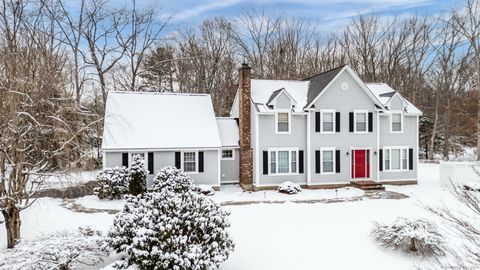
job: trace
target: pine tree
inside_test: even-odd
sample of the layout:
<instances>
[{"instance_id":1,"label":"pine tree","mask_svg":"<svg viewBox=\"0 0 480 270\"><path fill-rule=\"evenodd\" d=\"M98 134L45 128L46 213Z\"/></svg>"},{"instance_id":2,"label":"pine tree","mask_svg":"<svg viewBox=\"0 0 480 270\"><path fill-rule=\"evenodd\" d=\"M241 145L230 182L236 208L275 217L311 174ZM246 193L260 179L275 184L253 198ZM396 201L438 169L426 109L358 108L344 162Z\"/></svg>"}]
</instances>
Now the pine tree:
<instances>
[{"instance_id":1,"label":"pine tree","mask_svg":"<svg viewBox=\"0 0 480 270\"><path fill-rule=\"evenodd\" d=\"M146 184L146 179L149 171L145 167L145 162L143 158L139 155L133 155L133 161L129 169L128 174L128 189L130 194L135 195L141 194L147 191Z\"/></svg>"}]
</instances>

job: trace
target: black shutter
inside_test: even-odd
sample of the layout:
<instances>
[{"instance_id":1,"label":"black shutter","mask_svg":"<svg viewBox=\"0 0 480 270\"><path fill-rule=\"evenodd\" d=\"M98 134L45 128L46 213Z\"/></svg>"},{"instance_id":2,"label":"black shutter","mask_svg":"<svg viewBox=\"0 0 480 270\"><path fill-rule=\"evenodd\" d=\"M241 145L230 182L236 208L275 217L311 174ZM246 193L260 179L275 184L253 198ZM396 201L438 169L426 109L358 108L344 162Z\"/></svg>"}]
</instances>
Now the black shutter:
<instances>
[{"instance_id":1,"label":"black shutter","mask_svg":"<svg viewBox=\"0 0 480 270\"><path fill-rule=\"evenodd\" d=\"M413 150L411 147L409 150L409 170L413 170Z\"/></svg>"},{"instance_id":2,"label":"black shutter","mask_svg":"<svg viewBox=\"0 0 480 270\"><path fill-rule=\"evenodd\" d=\"M354 132L354 114L353 112L349 112L349 132Z\"/></svg>"},{"instance_id":3,"label":"black shutter","mask_svg":"<svg viewBox=\"0 0 480 270\"><path fill-rule=\"evenodd\" d=\"M321 122L320 116L320 112L315 112L315 132L320 132L320 120Z\"/></svg>"},{"instance_id":4,"label":"black shutter","mask_svg":"<svg viewBox=\"0 0 480 270\"><path fill-rule=\"evenodd\" d=\"M204 172L204 153L203 151L199 151L198 154L198 159L199 165L198 170L200 173Z\"/></svg>"},{"instance_id":5,"label":"black shutter","mask_svg":"<svg viewBox=\"0 0 480 270\"><path fill-rule=\"evenodd\" d=\"M175 152L175 166L177 169L181 169L181 152Z\"/></svg>"},{"instance_id":6,"label":"black shutter","mask_svg":"<svg viewBox=\"0 0 480 270\"><path fill-rule=\"evenodd\" d=\"M122 153L122 166L127 167L128 167L128 153Z\"/></svg>"},{"instance_id":7,"label":"black shutter","mask_svg":"<svg viewBox=\"0 0 480 270\"><path fill-rule=\"evenodd\" d=\"M373 132L373 114L374 113L370 112L368 114L368 132Z\"/></svg>"},{"instance_id":8,"label":"black shutter","mask_svg":"<svg viewBox=\"0 0 480 270\"><path fill-rule=\"evenodd\" d=\"M148 168L149 174L153 174L154 168L154 153L152 152L148 152Z\"/></svg>"},{"instance_id":9,"label":"black shutter","mask_svg":"<svg viewBox=\"0 0 480 270\"><path fill-rule=\"evenodd\" d=\"M336 132L340 132L340 112L336 112L335 118L336 126L335 128Z\"/></svg>"},{"instance_id":10,"label":"black shutter","mask_svg":"<svg viewBox=\"0 0 480 270\"><path fill-rule=\"evenodd\" d=\"M268 174L268 151L263 151L263 174Z\"/></svg>"},{"instance_id":11,"label":"black shutter","mask_svg":"<svg viewBox=\"0 0 480 270\"><path fill-rule=\"evenodd\" d=\"M320 152L321 151L317 150L315 152L315 169L316 173L320 173Z\"/></svg>"},{"instance_id":12,"label":"black shutter","mask_svg":"<svg viewBox=\"0 0 480 270\"><path fill-rule=\"evenodd\" d=\"M299 152L298 162L299 160L299 173L304 173L304 152L305 151L301 150Z\"/></svg>"},{"instance_id":13,"label":"black shutter","mask_svg":"<svg viewBox=\"0 0 480 270\"><path fill-rule=\"evenodd\" d=\"M336 173L340 173L340 150L336 150L335 153L335 157L336 169Z\"/></svg>"},{"instance_id":14,"label":"black shutter","mask_svg":"<svg viewBox=\"0 0 480 270\"><path fill-rule=\"evenodd\" d=\"M380 149L379 152L379 171L383 171L383 149Z\"/></svg>"}]
</instances>

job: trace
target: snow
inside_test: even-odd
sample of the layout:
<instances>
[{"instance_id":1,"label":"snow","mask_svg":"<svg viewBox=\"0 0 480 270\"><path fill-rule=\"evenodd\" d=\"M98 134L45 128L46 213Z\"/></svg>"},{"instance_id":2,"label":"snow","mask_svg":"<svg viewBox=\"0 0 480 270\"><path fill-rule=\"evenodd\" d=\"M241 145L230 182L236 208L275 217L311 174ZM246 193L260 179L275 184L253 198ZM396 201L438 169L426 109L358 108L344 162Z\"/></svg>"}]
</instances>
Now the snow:
<instances>
[{"instance_id":1,"label":"snow","mask_svg":"<svg viewBox=\"0 0 480 270\"><path fill-rule=\"evenodd\" d=\"M451 185L451 183L460 184L470 183L471 184L475 183L480 186L480 163L476 162L454 162L448 161L450 162L440 162L440 179L442 184L446 186Z\"/></svg>"},{"instance_id":2,"label":"snow","mask_svg":"<svg viewBox=\"0 0 480 270\"><path fill-rule=\"evenodd\" d=\"M298 112L302 112L304 107L306 106L307 100L308 89L309 81L278 80L269 80L251 79L251 98L254 103L266 104L274 91L284 88L288 93L297 103L295 107L294 106L294 111ZM265 106L258 107L261 111L265 111L270 110Z\"/></svg>"},{"instance_id":3,"label":"snow","mask_svg":"<svg viewBox=\"0 0 480 270\"><path fill-rule=\"evenodd\" d=\"M232 118L229 118L217 117L217 124L220 137L222 145L222 147L238 147L239 145L239 130L238 125L236 119Z\"/></svg>"},{"instance_id":4,"label":"snow","mask_svg":"<svg viewBox=\"0 0 480 270\"><path fill-rule=\"evenodd\" d=\"M80 184L95 180L96 176L99 171L91 171L71 170L73 171L61 172L55 172L44 176L40 175L33 176L31 181L33 182L37 181L41 181L42 184L41 189L54 188L63 188Z\"/></svg>"},{"instance_id":5,"label":"snow","mask_svg":"<svg viewBox=\"0 0 480 270\"><path fill-rule=\"evenodd\" d=\"M106 150L119 149L150 149L207 148L220 148L221 144L210 94L175 94L144 92L129 92L109 91L107 99L102 149ZM169 127L175 127L174 132Z\"/></svg>"},{"instance_id":6,"label":"snow","mask_svg":"<svg viewBox=\"0 0 480 270\"><path fill-rule=\"evenodd\" d=\"M229 230L236 246L229 259L220 266L221 270L247 269L252 270L274 269L278 270L297 269L307 270L312 269L410 269L418 265L428 266L428 262L416 257L406 255L380 247L370 235L374 222L388 223L393 221L398 217L421 217L439 223L439 219L429 213L423 206L440 206L446 204L454 207L458 205L453 199L449 190L440 183L439 164L419 164L419 184L406 186L386 186L388 190L402 193L411 197L406 199L373 199L349 201L348 198L363 195L363 191L352 188L344 188L336 190L314 190L304 189L301 193L293 195L280 194L276 191L244 192L237 186L222 186L222 190L209 198L226 205L225 209L231 213L229 220L231 224ZM28 239L36 236L43 232L51 232L61 230L74 230L78 227L88 225L105 233L112 226L114 215L105 213L84 213L74 212L61 206L63 200L48 198L37 199L32 207L22 212L22 236ZM120 209L124 201L100 201L91 195L75 200L81 205L98 209ZM338 198L345 197L346 201L335 203L293 203L299 200ZM0 253L6 242L5 228L0 226ZM265 203L250 204L248 201L260 201ZM224 204L231 201L245 203L233 204ZM112 264L112 258L103 265ZM268 203L272 201L279 201L283 203ZM111 265L104 269L112 269Z\"/></svg>"},{"instance_id":7,"label":"snow","mask_svg":"<svg viewBox=\"0 0 480 270\"><path fill-rule=\"evenodd\" d=\"M421 116L422 112L410 102L407 100L399 93L388 85L384 83L365 83L365 84L371 91L380 102L384 105L386 105L391 98L390 96L381 96L384 94L395 92L403 98L407 104L406 108L406 112L412 114L417 114Z\"/></svg>"},{"instance_id":8,"label":"snow","mask_svg":"<svg viewBox=\"0 0 480 270\"><path fill-rule=\"evenodd\" d=\"M237 185L223 185L220 191L216 192L214 196L210 197L215 201L220 203L235 202L247 202L251 201L270 202L283 202L298 201L319 200L323 200L360 197L364 195L364 191L356 188L348 187L336 189L303 189L302 192L295 194L285 194L281 193L276 190L269 190L253 192L244 191Z\"/></svg>"}]
</instances>

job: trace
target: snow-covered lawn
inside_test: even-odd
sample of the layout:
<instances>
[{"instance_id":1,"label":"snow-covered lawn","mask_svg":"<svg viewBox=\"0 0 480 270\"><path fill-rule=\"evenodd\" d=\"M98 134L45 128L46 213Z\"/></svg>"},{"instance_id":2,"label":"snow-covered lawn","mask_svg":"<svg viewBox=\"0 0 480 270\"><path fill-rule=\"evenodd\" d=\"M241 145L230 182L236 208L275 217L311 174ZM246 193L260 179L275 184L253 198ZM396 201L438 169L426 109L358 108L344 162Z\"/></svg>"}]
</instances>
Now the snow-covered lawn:
<instances>
[{"instance_id":1,"label":"snow-covered lawn","mask_svg":"<svg viewBox=\"0 0 480 270\"><path fill-rule=\"evenodd\" d=\"M439 205L443 202L452 204L452 198L448 190L440 185L439 178L439 164L421 164L418 185L404 186L387 186L387 190L403 193L411 197L406 199L393 200L385 199L371 199L333 203L295 203L290 201L344 198L353 198L364 195L363 191L352 188L344 188L336 190L306 190L296 195L286 195L271 191L250 193L233 186L227 186L212 198L221 203L232 201L244 202L253 201L286 201L283 203L269 203L234 205L225 206L230 213L231 233L236 244L235 253L221 266L221 270L246 269L277 269L409 269L424 262L420 259L380 248L371 238L372 221L390 222L399 216L418 216L435 219L421 205ZM106 233L111 225L114 215L105 213L80 213L69 210L62 206L63 201L59 199L41 198L32 207L22 212L22 237L31 238L42 232L49 232L66 229L72 230L80 226L89 225ZM121 209L123 201L100 201L92 195L75 200L76 203L88 208L105 209ZM0 231L0 245L5 246L5 230L2 224ZM3 252L0 248L0 261Z\"/></svg>"}]
</instances>

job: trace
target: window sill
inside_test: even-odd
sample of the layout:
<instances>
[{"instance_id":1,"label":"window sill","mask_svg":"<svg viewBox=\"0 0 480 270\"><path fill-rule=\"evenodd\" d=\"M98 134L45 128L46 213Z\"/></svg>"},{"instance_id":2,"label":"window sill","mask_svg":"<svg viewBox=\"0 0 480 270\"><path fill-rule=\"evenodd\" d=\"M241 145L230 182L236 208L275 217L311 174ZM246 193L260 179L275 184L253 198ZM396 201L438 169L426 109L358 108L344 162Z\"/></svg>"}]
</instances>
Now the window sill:
<instances>
[{"instance_id":1,"label":"window sill","mask_svg":"<svg viewBox=\"0 0 480 270\"><path fill-rule=\"evenodd\" d=\"M367 134L372 133L374 132L362 131L355 131L352 133L357 134Z\"/></svg>"},{"instance_id":2,"label":"window sill","mask_svg":"<svg viewBox=\"0 0 480 270\"><path fill-rule=\"evenodd\" d=\"M402 134L405 132L401 131L390 131L391 134Z\"/></svg>"},{"instance_id":3,"label":"window sill","mask_svg":"<svg viewBox=\"0 0 480 270\"><path fill-rule=\"evenodd\" d=\"M411 170L408 169L396 169L392 170L383 170L383 172L407 172Z\"/></svg>"},{"instance_id":4,"label":"window sill","mask_svg":"<svg viewBox=\"0 0 480 270\"><path fill-rule=\"evenodd\" d=\"M291 134L291 132L282 132L277 131L274 133L280 135Z\"/></svg>"},{"instance_id":5,"label":"window sill","mask_svg":"<svg viewBox=\"0 0 480 270\"><path fill-rule=\"evenodd\" d=\"M198 171L194 171L188 172L183 171L183 173L188 174L199 174L199 172Z\"/></svg>"},{"instance_id":6,"label":"window sill","mask_svg":"<svg viewBox=\"0 0 480 270\"><path fill-rule=\"evenodd\" d=\"M273 174L269 173L268 176L292 176L299 175L299 173L279 173Z\"/></svg>"},{"instance_id":7,"label":"window sill","mask_svg":"<svg viewBox=\"0 0 480 270\"><path fill-rule=\"evenodd\" d=\"M336 134L336 132L334 131L320 131L320 134Z\"/></svg>"},{"instance_id":8,"label":"window sill","mask_svg":"<svg viewBox=\"0 0 480 270\"><path fill-rule=\"evenodd\" d=\"M320 175L333 175L337 173L334 172L321 172Z\"/></svg>"},{"instance_id":9,"label":"window sill","mask_svg":"<svg viewBox=\"0 0 480 270\"><path fill-rule=\"evenodd\" d=\"M235 160L235 158L221 158L221 160Z\"/></svg>"}]
</instances>

